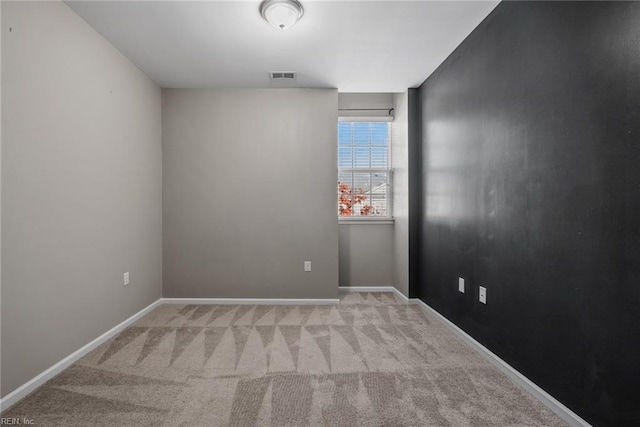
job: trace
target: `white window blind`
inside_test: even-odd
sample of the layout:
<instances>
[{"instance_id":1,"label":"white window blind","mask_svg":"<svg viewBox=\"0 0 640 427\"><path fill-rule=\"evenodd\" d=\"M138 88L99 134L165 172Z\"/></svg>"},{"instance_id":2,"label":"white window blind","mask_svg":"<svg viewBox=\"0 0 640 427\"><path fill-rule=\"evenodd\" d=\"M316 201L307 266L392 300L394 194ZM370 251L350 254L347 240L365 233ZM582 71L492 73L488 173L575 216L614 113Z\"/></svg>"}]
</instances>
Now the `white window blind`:
<instances>
[{"instance_id":1,"label":"white window blind","mask_svg":"<svg viewBox=\"0 0 640 427\"><path fill-rule=\"evenodd\" d=\"M390 153L390 132L388 122L351 122L341 121L338 125L338 215L342 218L367 217L390 218L390 186L391 176Z\"/></svg>"}]
</instances>

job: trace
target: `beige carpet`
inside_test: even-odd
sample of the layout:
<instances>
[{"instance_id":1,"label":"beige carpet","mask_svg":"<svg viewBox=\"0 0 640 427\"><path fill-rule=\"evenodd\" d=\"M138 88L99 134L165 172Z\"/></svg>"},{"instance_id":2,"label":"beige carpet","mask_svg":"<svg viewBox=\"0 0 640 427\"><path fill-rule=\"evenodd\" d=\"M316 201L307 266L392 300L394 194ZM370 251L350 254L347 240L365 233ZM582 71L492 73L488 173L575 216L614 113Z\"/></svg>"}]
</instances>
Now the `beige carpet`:
<instances>
[{"instance_id":1,"label":"beige carpet","mask_svg":"<svg viewBox=\"0 0 640 427\"><path fill-rule=\"evenodd\" d=\"M466 345L436 319L424 314L419 307L401 304L391 293L349 293L342 296L338 306L168 305L159 307L115 338L103 345L4 413L3 417L26 417L39 426L456 426L558 426L564 423Z\"/></svg>"}]
</instances>

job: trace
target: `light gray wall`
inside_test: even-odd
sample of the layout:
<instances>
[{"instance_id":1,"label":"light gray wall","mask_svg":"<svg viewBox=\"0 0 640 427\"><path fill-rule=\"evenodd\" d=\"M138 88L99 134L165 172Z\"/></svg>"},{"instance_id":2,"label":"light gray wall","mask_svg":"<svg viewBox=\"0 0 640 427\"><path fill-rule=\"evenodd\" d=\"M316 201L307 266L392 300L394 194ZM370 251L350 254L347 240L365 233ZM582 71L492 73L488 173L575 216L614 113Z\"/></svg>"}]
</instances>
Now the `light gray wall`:
<instances>
[{"instance_id":1,"label":"light gray wall","mask_svg":"<svg viewBox=\"0 0 640 427\"><path fill-rule=\"evenodd\" d=\"M340 286L390 286L394 284L393 265L394 256L393 252L394 224L367 224L355 222L342 222L339 227L340 237L339 255L340 259ZM363 109L360 113L373 117L377 114L365 111L369 109L389 109L393 107L393 93L339 93L339 109Z\"/></svg>"},{"instance_id":2,"label":"light gray wall","mask_svg":"<svg viewBox=\"0 0 640 427\"><path fill-rule=\"evenodd\" d=\"M226 89L222 90L164 90L163 95L163 133L164 297L325 298L338 298L338 227L336 211L336 187L337 91L312 89ZM303 272L304 260L312 260L312 272Z\"/></svg>"},{"instance_id":3,"label":"light gray wall","mask_svg":"<svg viewBox=\"0 0 640 427\"><path fill-rule=\"evenodd\" d=\"M393 254L394 224L341 223L340 228L339 250L340 256L340 286L393 286Z\"/></svg>"},{"instance_id":4,"label":"light gray wall","mask_svg":"<svg viewBox=\"0 0 640 427\"><path fill-rule=\"evenodd\" d=\"M1 243L0 246L0 398L2 395L1 391L2 375L2 320L2 303L1 305L2 297L2 270L1 266L2 264ZM1 190L2 186L2 178L1 180L2 173L1 169L2 159L2 120L0 119L0 243L2 239L1 217L2 207L2 194ZM3 28L2 23L2 8L0 4L0 100L2 99L2 57L1 52ZM0 101L0 118L2 117L2 110L1 106L2 104Z\"/></svg>"},{"instance_id":5,"label":"light gray wall","mask_svg":"<svg viewBox=\"0 0 640 427\"><path fill-rule=\"evenodd\" d=\"M409 209L408 174L408 96L406 92L394 94L395 119L392 125L392 154L394 170L393 189L393 215L395 220L393 237L394 271L393 275L396 288L403 294L408 297L409 283L409 234L408 213Z\"/></svg>"},{"instance_id":6,"label":"light gray wall","mask_svg":"<svg viewBox=\"0 0 640 427\"><path fill-rule=\"evenodd\" d=\"M394 103L394 94L390 93L339 93L339 109L389 109L393 107Z\"/></svg>"},{"instance_id":7,"label":"light gray wall","mask_svg":"<svg viewBox=\"0 0 640 427\"><path fill-rule=\"evenodd\" d=\"M161 91L157 86L62 2L2 2L2 27L6 30L2 38L2 279L2 392L3 396L157 299L161 297ZM131 285L122 286L124 271L131 273Z\"/></svg>"}]
</instances>

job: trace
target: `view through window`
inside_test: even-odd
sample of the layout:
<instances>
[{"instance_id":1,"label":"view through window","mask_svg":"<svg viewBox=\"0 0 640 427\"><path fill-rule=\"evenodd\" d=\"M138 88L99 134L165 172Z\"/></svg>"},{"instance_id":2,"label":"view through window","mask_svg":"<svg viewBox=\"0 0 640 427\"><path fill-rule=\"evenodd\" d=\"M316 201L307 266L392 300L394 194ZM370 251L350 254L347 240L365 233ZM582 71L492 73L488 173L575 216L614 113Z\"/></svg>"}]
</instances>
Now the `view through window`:
<instances>
[{"instance_id":1,"label":"view through window","mask_svg":"<svg viewBox=\"0 0 640 427\"><path fill-rule=\"evenodd\" d=\"M390 217L390 182L391 174L389 154L389 125L385 122L339 122L338 127L338 215L343 218L348 217Z\"/></svg>"}]
</instances>

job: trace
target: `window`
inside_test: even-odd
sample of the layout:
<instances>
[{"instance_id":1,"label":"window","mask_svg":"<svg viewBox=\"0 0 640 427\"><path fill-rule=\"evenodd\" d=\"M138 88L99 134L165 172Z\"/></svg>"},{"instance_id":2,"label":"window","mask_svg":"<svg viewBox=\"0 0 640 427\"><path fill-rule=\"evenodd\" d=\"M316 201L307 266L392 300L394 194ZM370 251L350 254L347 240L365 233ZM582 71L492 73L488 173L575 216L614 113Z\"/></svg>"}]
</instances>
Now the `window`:
<instances>
[{"instance_id":1,"label":"window","mask_svg":"<svg viewBox=\"0 0 640 427\"><path fill-rule=\"evenodd\" d=\"M340 218L373 217L383 217L387 218L391 217L390 202L390 181L391 177L390 158L390 130L387 122L343 122L338 123L338 214Z\"/></svg>"}]
</instances>

